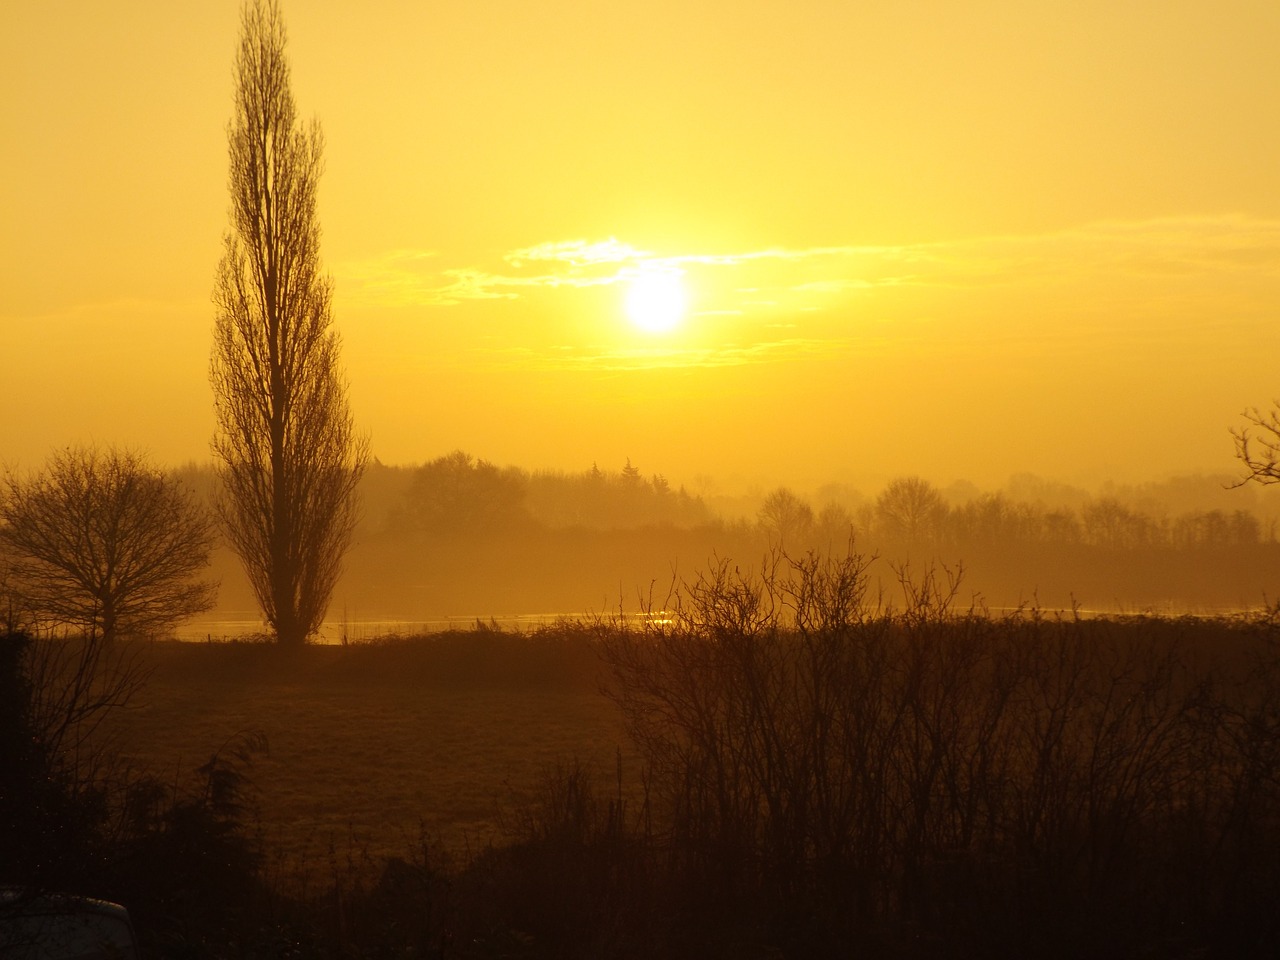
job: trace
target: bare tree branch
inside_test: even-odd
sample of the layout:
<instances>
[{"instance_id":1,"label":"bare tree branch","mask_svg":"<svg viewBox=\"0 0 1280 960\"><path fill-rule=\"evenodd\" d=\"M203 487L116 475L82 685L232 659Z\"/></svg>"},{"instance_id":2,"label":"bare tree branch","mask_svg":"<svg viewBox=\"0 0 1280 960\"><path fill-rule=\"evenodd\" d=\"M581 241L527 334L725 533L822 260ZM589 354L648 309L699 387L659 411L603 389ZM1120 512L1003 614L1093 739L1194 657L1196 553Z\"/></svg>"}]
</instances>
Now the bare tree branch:
<instances>
[{"instance_id":1,"label":"bare tree branch","mask_svg":"<svg viewBox=\"0 0 1280 960\"><path fill-rule=\"evenodd\" d=\"M1240 486L1251 481L1266 484L1280 482L1280 400L1274 402L1273 408L1264 414L1259 408L1249 408L1242 414L1249 425L1232 429L1237 458L1244 465L1246 473L1234 486ZM1258 431L1256 436L1251 433L1251 429Z\"/></svg>"}]
</instances>

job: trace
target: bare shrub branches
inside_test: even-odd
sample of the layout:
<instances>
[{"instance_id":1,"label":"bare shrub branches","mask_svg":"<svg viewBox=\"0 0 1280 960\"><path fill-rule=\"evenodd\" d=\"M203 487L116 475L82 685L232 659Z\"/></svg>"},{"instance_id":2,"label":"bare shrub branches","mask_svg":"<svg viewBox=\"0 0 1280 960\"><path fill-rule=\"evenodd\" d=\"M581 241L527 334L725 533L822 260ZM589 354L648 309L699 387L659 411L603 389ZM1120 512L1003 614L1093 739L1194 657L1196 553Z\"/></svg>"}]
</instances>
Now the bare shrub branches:
<instances>
[{"instance_id":1,"label":"bare shrub branches","mask_svg":"<svg viewBox=\"0 0 1280 960\"><path fill-rule=\"evenodd\" d=\"M252 0L243 10L234 115L229 130L231 224L215 286L216 321L211 372L219 430L212 443L224 491L218 510L222 527L240 557L267 620L281 642L299 643L315 632L324 616L356 521L356 488L367 457L365 441L356 434L339 365L340 340L331 324L331 281L320 274L316 191L322 164L322 139L318 125L300 126L290 88L284 24L276 0Z\"/></svg>"},{"instance_id":2,"label":"bare shrub branches","mask_svg":"<svg viewBox=\"0 0 1280 960\"><path fill-rule=\"evenodd\" d=\"M870 594L867 559L852 553L843 560L810 556L768 562L755 574L718 560L680 592L676 616L635 631L624 625L602 641L615 699L651 770L655 833L694 897L716 892L789 929L800 923L843 942L943 939L961 955L1043 955L1048 948L1082 955L1129 954L1160 932L1161 917L1200 909L1230 915L1231 900L1202 898L1229 876L1270 878L1280 786L1273 774L1277 753L1275 650L1268 646L1264 664L1227 668L1238 654L1215 649L1212 666L1194 659L1180 621L1119 621L1046 618L1033 609L996 619L977 609L953 612L957 576L897 568L906 608L892 611ZM1246 882L1231 881L1232 897L1249 899Z\"/></svg>"},{"instance_id":3,"label":"bare shrub branches","mask_svg":"<svg viewBox=\"0 0 1280 960\"><path fill-rule=\"evenodd\" d=\"M110 739L98 735L100 726L114 708L126 706L145 684L149 673L140 663L135 645L108 644L101 636L90 635L59 639L44 637L31 640L11 634L8 642L21 644L22 670L29 687L28 718L38 759L45 765L40 775L58 778L75 795L98 784L111 757Z\"/></svg>"}]
</instances>

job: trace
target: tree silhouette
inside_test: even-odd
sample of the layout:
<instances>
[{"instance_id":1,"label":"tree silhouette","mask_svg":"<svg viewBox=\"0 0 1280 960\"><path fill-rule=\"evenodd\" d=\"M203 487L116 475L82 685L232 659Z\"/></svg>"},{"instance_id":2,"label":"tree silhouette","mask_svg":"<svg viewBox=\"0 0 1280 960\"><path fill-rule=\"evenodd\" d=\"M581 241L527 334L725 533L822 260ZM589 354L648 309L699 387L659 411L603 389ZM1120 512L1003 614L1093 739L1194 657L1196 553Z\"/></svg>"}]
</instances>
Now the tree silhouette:
<instances>
[{"instance_id":1,"label":"tree silhouette","mask_svg":"<svg viewBox=\"0 0 1280 960\"><path fill-rule=\"evenodd\" d=\"M875 504L876 515L882 529L889 535L907 542L912 542L932 536L936 533L946 512L946 505L937 489L920 477L911 476L893 479L878 497Z\"/></svg>"},{"instance_id":2,"label":"tree silhouette","mask_svg":"<svg viewBox=\"0 0 1280 960\"><path fill-rule=\"evenodd\" d=\"M767 496L758 512L758 522L772 541L796 548L798 541L804 541L810 535L814 522L814 515L810 505L786 487L778 487Z\"/></svg>"},{"instance_id":3,"label":"tree silhouette","mask_svg":"<svg viewBox=\"0 0 1280 960\"><path fill-rule=\"evenodd\" d=\"M407 504L406 519L414 528L433 533L473 533L507 528L518 522L524 513L523 506L527 477L515 468L502 469L482 459L476 460L463 450L457 450L425 464L417 470L406 498Z\"/></svg>"},{"instance_id":4,"label":"tree silhouette","mask_svg":"<svg viewBox=\"0 0 1280 960\"><path fill-rule=\"evenodd\" d=\"M1157 540L1157 531L1153 520L1112 497L1100 497L1086 504L1081 513L1084 538L1092 545L1114 549L1120 549L1146 546Z\"/></svg>"},{"instance_id":5,"label":"tree silhouette","mask_svg":"<svg viewBox=\"0 0 1280 960\"><path fill-rule=\"evenodd\" d=\"M827 503L818 513L815 522L819 545L829 550L846 543L856 530L856 520L845 506L837 503Z\"/></svg>"},{"instance_id":6,"label":"tree silhouette","mask_svg":"<svg viewBox=\"0 0 1280 960\"><path fill-rule=\"evenodd\" d=\"M249 0L242 12L242 31L236 65L235 113L229 128L231 223L215 285L216 324L211 376L219 428L212 443L224 491L217 504L220 523L241 560L266 619L281 643L300 644L316 631L325 614L356 520L356 488L367 458L367 443L356 436L339 362L339 337L332 328L330 280L320 275L316 190L321 167L322 137L317 123L303 127L297 120L285 55L286 33L277 0Z\"/></svg>"},{"instance_id":7,"label":"tree silhouette","mask_svg":"<svg viewBox=\"0 0 1280 960\"><path fill-rule=\"evenodd\" d=\"M120 633L147 634L162 630L214 605L215 585L196 579L207 564L214 534L213 523L180 486L133 453L92 448L73 448L54 454L42 472L27 477L7 475L0 510L0 537L9 555L10 588L38 619L79 627L109 643Z\"/></svg>"}]
</instances>

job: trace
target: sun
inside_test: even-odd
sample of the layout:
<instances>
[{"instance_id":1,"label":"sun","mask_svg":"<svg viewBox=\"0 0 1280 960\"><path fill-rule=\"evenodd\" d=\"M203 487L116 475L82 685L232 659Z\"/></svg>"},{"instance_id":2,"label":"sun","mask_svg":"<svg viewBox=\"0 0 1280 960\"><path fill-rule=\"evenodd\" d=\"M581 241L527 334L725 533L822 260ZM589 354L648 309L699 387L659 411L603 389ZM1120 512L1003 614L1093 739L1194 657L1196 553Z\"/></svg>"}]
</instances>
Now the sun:
<instances>
[{"instance_id":1,"label":"sun","mask_svg":"<svg viewBox=\"0 0 1280 960\"><path fill-rule=\"evenodd\" d=\"M659 333L670 331L677 327L684 318L687 307L687 298L680 271L673 269L656 269L649 268L641 270L632 277L626 295L625 306L628 317L636 327L646 332Z\"/></svg>"}]
</instances>

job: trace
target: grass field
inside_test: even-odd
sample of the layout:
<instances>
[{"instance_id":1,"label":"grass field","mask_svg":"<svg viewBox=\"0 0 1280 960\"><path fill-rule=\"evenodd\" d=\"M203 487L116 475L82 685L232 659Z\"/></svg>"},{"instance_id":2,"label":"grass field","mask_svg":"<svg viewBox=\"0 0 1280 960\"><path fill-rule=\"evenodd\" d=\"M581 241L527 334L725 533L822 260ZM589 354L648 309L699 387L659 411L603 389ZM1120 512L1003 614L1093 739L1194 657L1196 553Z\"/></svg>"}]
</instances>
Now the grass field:
<instances>
[{"instance_id":1,"label":"grass field","mask_svg":"<svg viewBox=\"0 0 1280 960\"><path fill-rule=\"evenodd\" d=\"M199 766L242 734L264 734L269 748L257 754L247 772L254 785L258 819L271 858L289 875L330 871L332 857L345 867L375 864L389 856L404 856L424 835L460 860L500 838L510 813L535 794L550 768L576 758L612 781L620 747L627 766L639 765L626 748L616 708L600 691L601 673L588 637L560 634L528 637L479 631L354 646L312 646L292 651L255 643L152 643L138 651L150 681L130 706L109 720L123 760L181 788Z\"/></svg>"}]
</instances>

